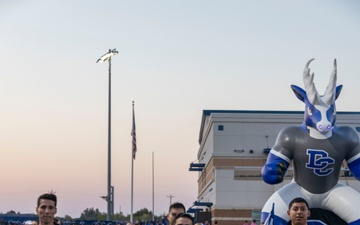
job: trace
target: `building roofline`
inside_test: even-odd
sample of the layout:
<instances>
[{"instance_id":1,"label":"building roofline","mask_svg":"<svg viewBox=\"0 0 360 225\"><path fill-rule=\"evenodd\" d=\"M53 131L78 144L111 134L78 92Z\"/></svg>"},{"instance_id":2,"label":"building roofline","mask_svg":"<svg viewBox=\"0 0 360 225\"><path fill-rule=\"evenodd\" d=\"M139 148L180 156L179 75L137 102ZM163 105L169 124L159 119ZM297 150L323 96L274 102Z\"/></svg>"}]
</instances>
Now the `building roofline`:
<instances>
[{"instance_id":1,"label":"building roofline","mask_svg":"<svg viewBox=\"0 0 360 225\"><path fill-rule=\"evenodd\" d=\"M227 114L225 113L232 114L230 113L237 114L294 114L292 115L300 114L304 114L304 111L297 111L277 110L203 110L202 115L200 130L199 135L198 143L201 145L204 128L205 122L206 117L212 114L213 113L222 113ZM335 113L342 115L360 115L360 111L338 111Z\"/></svg>"}]
</instances>

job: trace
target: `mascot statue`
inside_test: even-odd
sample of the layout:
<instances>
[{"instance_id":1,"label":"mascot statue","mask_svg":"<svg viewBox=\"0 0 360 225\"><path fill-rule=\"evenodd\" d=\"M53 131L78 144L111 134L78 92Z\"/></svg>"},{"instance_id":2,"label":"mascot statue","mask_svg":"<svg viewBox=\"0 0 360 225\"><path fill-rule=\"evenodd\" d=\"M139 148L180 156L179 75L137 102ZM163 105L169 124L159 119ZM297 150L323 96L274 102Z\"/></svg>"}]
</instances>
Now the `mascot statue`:
<instances>
[{"instance_id":1,"label":"mascot statue","mask_svg":"<svg viewBox=\"0 0 360 225\"><path fill-rule=\"evenodd\" d=\"M334 213L349 225L360 225L360 193L349 187L338 182L342 163L345 160L350 170L356 179L360 181L360 141L359 136L355 129L348 126L336 126L336 111L335 102L341 91L342 85L336 86L337 74L336 60L334 60L334 68L324 95L319 95L313 82L314 73L310 74L309 64L315 59L311 59L306 64L303 74L305 90L293 84L291 87L297 98L305 103L304 121L301 125L285 127L279 133L275 143L268 156L267 161L262 169L261 174L264 181L269 184L277 184L282 182L285 174L292 160L295 177L290 183L281 188L270 197L262 209L261 222L265 222L269 215L274 216L277 225L285 225L289 219L287 212L289 202L296 197L301 197L308 201L310 208L318 208L330 211Z\"/></svg>"}]
</instances>

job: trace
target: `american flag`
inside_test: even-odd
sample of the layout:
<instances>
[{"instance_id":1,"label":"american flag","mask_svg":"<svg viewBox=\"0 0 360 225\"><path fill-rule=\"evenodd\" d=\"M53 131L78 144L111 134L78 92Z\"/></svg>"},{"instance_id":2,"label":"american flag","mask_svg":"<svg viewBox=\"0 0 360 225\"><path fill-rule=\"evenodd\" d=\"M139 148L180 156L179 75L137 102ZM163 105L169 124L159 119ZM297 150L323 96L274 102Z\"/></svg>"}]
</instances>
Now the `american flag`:
<instances>
[{"instance_id":1,"label":"american flag","mask_svg":"<svg viewBox=\"0 0 360 225\"><path fill-rule=\"evenodd\" d=\"M273 203L271 212L269 214L265 222L264 221L264 225L274 225L276 224L275 219L274 211L275 207L275 204Z\"/></svg>"},{"instance_id":2,"label":"american flag","mask_svg":"<svg viewBox=\"0 0 360 225\"><path fill-rule=\"evenodd\" d=\"M132 141L132 151L133 159L135 159L136 155L137 148L136 141L136 135L135 120L134 105L134 101L132 105L133 117L132 132L131 131Z\"/></svg>"}]
</instances>

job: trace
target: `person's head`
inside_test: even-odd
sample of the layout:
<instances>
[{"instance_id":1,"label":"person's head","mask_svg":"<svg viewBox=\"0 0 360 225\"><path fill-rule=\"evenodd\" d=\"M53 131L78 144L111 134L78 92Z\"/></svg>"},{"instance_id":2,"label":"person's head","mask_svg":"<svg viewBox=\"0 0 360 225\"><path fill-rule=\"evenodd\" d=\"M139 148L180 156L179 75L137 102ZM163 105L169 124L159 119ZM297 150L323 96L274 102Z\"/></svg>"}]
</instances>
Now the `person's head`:
<instances>
[{"instance_id":1,"label":"person's head","mask_svg":"<svg viewBox=\"0 0 360 225\"><path fill-rule=\"evenodd\" d=\"M174 218L173 224L172 222L171 225L194 225L194 219L190 214L184 213L182 213L178 215Z\"/></svg>"},{"instance_id":2,"label":"person's head","mask_svg":"<svg viewBox=\"0 0 360 225\"><path fill-rule=\"evenodd\" d=\"M55 194L51 193L46 193L41 195L40 195L37 200L37 207L39 207L41 200L50 200L54 202L55 208L57 204L57 196Z\"/></svg>"},{"instance_id":3,"label":"person's head","mask_svg":"<svg viewBox=\"0 0 360 225\"><path fill-rule=\"evenodd\" d=\"M177 215L185 213L186 210L184 205L181 203L177 202L172 204L171 204L169 208L169 212L168 213L167 218L170 224L172 224L174 220L174 219Z\"/></svg>"},{"instance_id":4,"label":"person's head","mask_svg":"<svg viewBox=\"0 0 360 225\"><path fill-rule=\"evenodd\" d=\"M47 194L40 195L37 200L37 204L36 211L39 217L39 224L42 225L53 225L54 223L54 217L57 211L56 204L57 206L57 198L55 194L51 193L47 193Z\"/></svg>"},{"instance_id":5,"label":"person's head","mask_svg":"<svg viewBox=\"0 0 360 225\"><path fill-rule=\"evenodd\" d=\"M292 225L302 225L307 224L307 219L310 215L310 212L308 203L305 199L298 197L296 198L294 198L289 204L288 214L290 218L291 222Z\"/></svg>"}]
</instances>

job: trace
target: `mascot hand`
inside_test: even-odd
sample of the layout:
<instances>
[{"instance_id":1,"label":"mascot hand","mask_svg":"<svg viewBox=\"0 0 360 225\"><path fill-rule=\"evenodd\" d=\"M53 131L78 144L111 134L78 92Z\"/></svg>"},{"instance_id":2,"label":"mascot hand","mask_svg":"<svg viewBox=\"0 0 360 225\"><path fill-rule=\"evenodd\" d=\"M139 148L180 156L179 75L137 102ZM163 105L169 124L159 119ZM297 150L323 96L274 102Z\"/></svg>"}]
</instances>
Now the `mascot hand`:
<instances>
[{"instance_id":1,"label":"mascot hand","mask_svg":"<svg viewBox=\"0 0 360 225\"><path fill-rule=\"evenodd\" d=\"M285 162L280 162L276 161L278 162L272 162L265 165L262 169L261 174L264 181L269 184L277 184L282 182L286 171L287 171L287 167Z\"/></svg>"}]
</instances>

